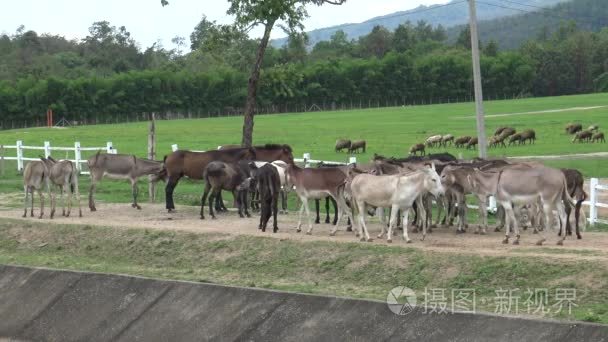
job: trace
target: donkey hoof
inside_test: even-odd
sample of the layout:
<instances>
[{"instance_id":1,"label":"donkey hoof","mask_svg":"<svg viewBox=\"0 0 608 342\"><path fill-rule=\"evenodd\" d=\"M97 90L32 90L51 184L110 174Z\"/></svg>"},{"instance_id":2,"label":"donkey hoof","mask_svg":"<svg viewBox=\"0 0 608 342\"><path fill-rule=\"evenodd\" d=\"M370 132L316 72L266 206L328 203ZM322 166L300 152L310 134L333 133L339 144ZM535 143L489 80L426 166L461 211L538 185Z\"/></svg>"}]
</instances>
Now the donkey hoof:
<instances>
[{"instance_id":1,"label":"donkey hoof","mask_svg":"<svg viewBox=\"0 0 608 342\"><path fill-rule=\"evenodd\" d=\"M546 239L542 239L536 242L537 247L538 246L542 246L542 245L545 240Z\"/></svg>"},{"instance_id":2,"label":"donkey hoof","mask_svg":"<svg viewBox=\"0 0 608 342\"><path fill-rule=\"evenodd\" d=\"M390 243L388 244L392 243L392 239L387 239L387 243Z\"/></svg>"},{"instance_id":3,"label":"donkey hoof","mask_svg":"<svg viewBox=\"0 0 608 342\"><path fill-rule=\"evenodd\" d=\"M559 240L557 243L557 245L562 246L563 246L563 240Z\"/></svg>"},{"instance_id":4,"label":"donkey hoof","mask_svg":"<svg viewBox=\"0 0 608 342\"><path fill-rule=\"evenodd\" d=\"M538 234L538 231L535 229L533 232L533 234ZM562 234L558 235L558 236L562 236L560 235Z\"/></svg>"},{"instance_id":5,"label":"donkey hoof","mask_svg":"<svg viewBox=\"0 0 608 342\"><path fill-rule=\"evenodd\" d=\"M577 235L577 239L582 239L582 236L581 235Z\"/></svg>"},{"instance_id":6,"label":"donkey hoof","mask_svg":"<svg viewBox=\"0 0 608 342\"><path fill-rule=\"evenodd\" d=\"M506 238L501 242L504 244L508 244L508 238Z\"/></svg>"},{"instance_id":7,"label":"donkey hoof","mask_svg":"<svg viewBox=\"0 0 608 342\"><path fill-rule=\"evenodd\" d=\"M406 243L412 243L412 240L408 239L407 238Z\"/></svg>"},{"instance_id":8,"label":"donkey hoof","mask_svg":"<svg viewBox=\"0 0 608 342\"><path fill-rule=\"evenodd\" d=\"M218 219L214 216L210 217L214 220Z\"/></svg>"},{"instance_id":9,"label":"donkey hoof","mask_svg":"<svg viewBox=\"0 0 608 342\"><path fill-rule=\"evenodd\" d=\"M520 245L519 240L515 240L515 242L514 240L512 244L515 245L519 245L519 243Z\"/></svg>"},{"instance_id":10,"label":"donkey hoof","mask_svg":"<svg viewBox=\"0 0 608 342\"><path fill-rule=\"evenodd\" d=\"M143 208L141 206L137 205L136 208L137 210L141 210Z\"/></svg>"},{"instance_id":11,"label":"donkey hoof","mask_svg":"<svg viewBox=\"0 0 608 342\"><path fill-rule=\"evenodd\" d=\"M21 216L23 217L21 218L26 218L28 216L25 214Z\"/></svg>"},{"instance_id":12,"label":"donkey hoof","mask_svg":"<svg viewBox=\"0 0 608 342\"><path fill-rule=\"evenodd\" d=\"M360 240L361 242L365 242L366 240L366 238L365 237L361 237Z\"/></svg>"},{"instance_id":13,"label":"donkey hoof","mask_svg":"<svg viewBox=\"0 0 608 342\"><path fill-rule=\"evenodd\" d=\"M91 210L89 211L93 212L97 211L95 207L93 207L89 209ZM170 210L169 212L171 212Z\"/></svg>"},{"instance_id":14,"label":"donkey hoof","mask_svg":"<svg viewBox=\"0 0 608 342\"><path fill-rule=\"evenodd\" d=\"M300 227L299 229L298 227L296 230L297 233L300 233L301 231Z\"/></svg>"},{"instance_id":15,"label":"donkey hoof","mask_svg":"<svg viewBox=\"0 0 608 342\"><path fill-rule=\"evenodd\" d=\"M480 235L479 231L475 231L474 234L478 235L479 233Z\"/></svg>"},{"instance_id":16,"label":"donkey hoof","mask_svg":"<svg viewBox=\"0 0 608 342\"><path fill-rule=\"evenodd\" d=\"M353 227L348 227L347 226L346 231L351 232L353 231L352 228Z\"/></svg>"},{"instance_id":17,"label":"donkey hoof","mask_svg":"<svg viewBox=\"0 0 608 342\"><path fill-rule=\"evenodd\" d=\"M246 215L247 218L251 218L252 217L248 212Z\"/></svg>"},{"instance_id":18,"label":"donkey hoof","mask_svg":"<svg viewBox=\"0 0 608 342\"><path fill-rule=\"evenodd\" d=\"M204 216L200 216L200 219L203 220L206 218Z\"/></svg>"},{"instance_id":19,"label":"donkey hoof","mask_svg":"<svg viewBox=\"0 0 608 342\"><path fill-rule=\"evenodd\" d=\"M485 231L480 231L479 234L481 235L485 235L488 233Z\"/></svg>"},{"instance_id":20,"label":"donkey hoof","mask_svg":"<svg viewBox=\"0 0 608 342\"><path fill-rule=\"evenodd\" d=\"M494 232L500 232L501 231L499 227L496 227L494 230Z\"/></svg>"},{"instance_id":21,"label":"donkey hoof","mask_svg":"<svg viewBox=\"0 0 608 342\"><path fill-rule=\"evenodd\" d=\"M336 232L331 232L330 231L329 236L335 236L336 234Z\"/></svg>"},{"instance_id":22,"label":"donkey hoof","mask_svg":"<svg viewBox=\"0 0 608 342\"><path fill-rule=\"evenodd\" d=\"M304 234L308 235L312 235L312 232L310 231L308 231Z\"/></svg>"}]
</instances>

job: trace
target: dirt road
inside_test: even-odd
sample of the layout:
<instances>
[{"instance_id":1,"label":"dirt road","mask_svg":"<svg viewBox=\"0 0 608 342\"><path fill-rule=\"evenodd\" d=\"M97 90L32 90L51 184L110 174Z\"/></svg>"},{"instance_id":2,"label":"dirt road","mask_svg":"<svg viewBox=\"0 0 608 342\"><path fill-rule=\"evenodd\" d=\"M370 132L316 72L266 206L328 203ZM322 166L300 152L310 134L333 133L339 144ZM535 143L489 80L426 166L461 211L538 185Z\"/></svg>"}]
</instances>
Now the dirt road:
<instances>
[{"instance_id":1,"label":"dirt road","mask_svg":"<svg viewBox=\"0 0 608 342\"><path fill-rule=\"evenodd\" d=\"M83 218L73 217L57 217L52 221L45 217L46 222L116 227L123 228L140 228L166 230L176 230L200 233L222 233L240 235L262 236L300 241L333 241L341 243L362 243L353 234L342 229L333 237L329 236L330 225L326 224L315 225L311 236L296 232L297 212L279 216L279 232L275 234L270 229L263 233L257 229L258 216L242 220L233 212L219 215L217 220L199 220L198 215L198 208L189 206L180 206L177 213L167 214L162 204L147 204L139 211L132 208L127 204L103 204L99 205L97 212L89 212L87 208ZM398 237L394 237L392 245L397 246L419 248L441 252L494 256L527 256L560 259L598 260L608 262L608 233L583 233L583 240L578 240L568 237L564 246L556 246L557 237L554 231L546 235L548 239L545 246L539 247L534 244L539 237L528 231L524 231L519 246L501 244L503 233L490 232L483 236L472 234L473 228L468 229L471 233L456 235L453 229L437 228L424 241L420 241L420 234L411 233L412 243L408 245ZM0 210L0 218L21 218L22 210ZM380 223L372 219L368 227L373 238L379 233ZM388 245L384 240L376 239L372 243L378 245ZM40 222L37 218L27 218Z\"/></svg>"}]
</instances>

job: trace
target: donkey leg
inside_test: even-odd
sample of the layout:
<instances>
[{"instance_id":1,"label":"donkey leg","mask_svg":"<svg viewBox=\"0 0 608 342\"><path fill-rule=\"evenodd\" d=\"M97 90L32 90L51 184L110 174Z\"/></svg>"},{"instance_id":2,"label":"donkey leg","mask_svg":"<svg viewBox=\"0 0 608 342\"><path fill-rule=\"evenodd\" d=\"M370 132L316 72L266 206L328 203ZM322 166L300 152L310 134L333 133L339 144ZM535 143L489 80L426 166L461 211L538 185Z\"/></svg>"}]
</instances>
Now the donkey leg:
<instances>
[{"instance_id":1,"label":"donkey leg","mask_svg":"<svg viewBox=\"0 0 608 342\"><path fill-rule=\"evenodd\" d=\"M360 229L359 229L361 237L360 236L360 241L366 241L371 242L372 240L369 235L367 227L365 221L365 202L359 202L358 200L357 204L358 216L359 221Z\"/></svg>"},{"instance_id":2,"label":"donkey leg","mask_svg":"<svg viewBox=\"0 0 608 342\"><path fill-rule=\"evenodd\" d=\"M24 198L24 212L22 216L23 218L27 217L28 202L29 192L29 188L28 186L24 186L25 197Z\"/></svg>"},{"instance_id":3,"label":"donkey leg","mask_svg":"<svg viewBox=\"0 0 608 342\"><path fill-rule=\"evenodd\" d=\"M50 218L53 220L56 209L56 195L54 191L50 193L50 208L51 206L50 214ZM63 211L62 216L65 216L65 208L63 198L63 187L60 186L53 186L54 190L55 190L59 187L61 192L60 193L60 200L62 201Z\"/></svg>"},{"instance_id":4,"label":"donkey leg","mask_svg":"<svg viewBox=\"0 0 608 342\"><path fill-rule=\"evenodd\" d=\"M302 215L304 210L304 202L307 200L301 198L301 203L302 201L300 208L298 218L297 228L296 230L297 232L301 232L302 219Z\"/></svg>"},{"instance_id":5,"label":"donkey leg","mask_svg":"<svg viewBox=\"0 0 608 342\"><path fill-rule=\"evenodd\" d=\"M566 212L565 208L569 205L565 206L564 204L561 199L557 201L556 206L557 211L560 218L560 230L561 232L563 226L564 226L565 221L569 221L569 218L567 214L566 216ZM565 233L563 236L558 239L557 245L563 245L563 241L564 241L566 237Z\"/></svg>"},{"instance_id":6,"label":"donkey leg","mask_svg":"<svg viewBox=\"0 0 608 342\"><path fill-rule=\"evenodd\" d=\"M582 239L582 237L580 233L579 221L580 219L581 207L583 200L577 200L575 207L575 223L577 239Z\"/></svg>"},{"instance_id":7,"label":"donkey leg","mask_svg":"<svg viewBox=\"0 0 608 342\"><path fill-rule=\"evenodd\" d=\"M40 189L37 190L40 198L40 213L38 218L41 219L43 218L44 212L44 195L42 190Z\"/></svg>"},{"instance_id":8,"label":"donkey leg","mask_svg":"<svg viewBox=\"0 0 608 342\"><path fill-rule=\"evenodd\" d=\"M99 174L95 171L91 171L91 182L89 192L89 205L90 211L96 211L95 201L94 198L96 190L97 184L101 179L103 177L103 173Z\"/></svg>"},{"instance_id":9,"label":"donkey leg","mask_svg":"<svg viewBox=\"0 0 608 342\"><path fill-rule=\"evenodd\" d=\"M137 198L139 190L138 187L136 178L135 178L130 179L130 180L132 188L132 192L133 200L132 207L141 210L141 208L137 203Z\"/></svg>"},{"instance_id":10,"label":"donkey leg","mask_svg":"<svg viewBox=\"0 0 608 342\"><path fill-rule=\"evenodd\" d=\"M311 235L313 230L312 221L310 214L310 212L307 200L303 200L303 205L307 216L309 229L308 230L306 233L307 235Z\"/></svg>"},{"instance_id":11,"label":"donkey leg","mask_svg":"<svg viewBox=\"0 0 608 342\"><path fill-rule=\"evenodd\" d=\"M327 199L332 205L334 210L334 214L333 225L337 225L338 217L338 209L339 209L337 201L332 197L331 196ZM326 212L329 217L329 211L330 210L326 210ZM327 209L327 201L326 203L326 209ZM347 229L347 231L351 231L349 230ZM344 205L346 205L345 202Z\"/></svg>"},{"instance_id":12,"label":"donkey leg","mask_svg":"<svg viewBox=\"0 0 608 342\"><path fill-rule=\"evenodd\" d=\"M205 219L204 214L204 210L205 202L209 193L211 187L208 182L206 182L202 197L201 198L201 204L200 215L200 219Z\"/></svg>"},{"instance_id":13,"label":"donkey leg","mask_svg":"<svg viewBox=\"0 0 608 342\"><path fill-rule=\"evenodd\" d=\"M33 187L30 189L31 193L31 202L30 213L30 217L33 217L34 215L34 189Z\"/></svg>"},{"instance_id":14,"label":"donkey leg","mask_svg":"<svg viewBox=\"0 0 608 342\"><path fill-rule=\"evenodd\" d=\"M409 208L407 208L403 210L403 237L406 242L407 243L411 243L411 239L409 238L408 231Z\"/></svg>"},{"instance_id":15,"label":"donkey leg","mask_svg":"<svg viewBox=\"0 0 608 342\"><path fill-rule=\"evenodd\" d=\"M279 229L278 226L278 220L277 216L278 212L278 198L277 193L273 193L275 194L271 194L272 198L271 201L271 205L273 220L273 233L277 233ZM279 189L279 194L284 194L284 192Z\"/></svg>"},{"instance_id":16,"label":"donkey leg","mask_svg":"<svg viewBox=\"0 0 608 342\"><path fill-rule=\"evenodd\" d=\"M319 224L320 222L320 214L319 216L320 210L320 199L315 199L315 205L316 215L315 224ZM327 220L326 222L327 224L329 220Z\"/></svg>"},{"instance_id":17,"label":"donkey leg","mask_svg":"<svg viewBox=\"0 0 608 342\"><path fill-rule=\"evenodd\" d=\"M165 187L166 199L166 208L170 214L172 212L176 209L175 208L173 196L174 190L178 183L179 179L180 178L172 178L170 176Z\"/></svg>"}]
</instances>

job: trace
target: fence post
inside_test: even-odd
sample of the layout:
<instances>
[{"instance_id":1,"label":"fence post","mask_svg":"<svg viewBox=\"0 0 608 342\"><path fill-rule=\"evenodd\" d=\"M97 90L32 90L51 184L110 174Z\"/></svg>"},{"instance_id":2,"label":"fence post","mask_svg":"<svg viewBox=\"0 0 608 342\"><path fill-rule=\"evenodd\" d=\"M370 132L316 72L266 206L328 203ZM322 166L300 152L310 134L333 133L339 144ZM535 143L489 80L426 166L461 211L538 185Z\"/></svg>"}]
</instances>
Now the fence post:
<instances>
[{"instance_id":1,"label":"fence post","mask_svg":"<svg viewBox=\"0 0 608 342\"><path fill-rule=\"evenodd\" d=\"M353 156L349 157L348 165L349 164L356 164L357 162L357 160L355 156Z\"/></svg>"},{"instance_id":2,"label":"fence post","mask_svg":"<svg viewBox=\"0 0 608 342\"><path fill-rule=\"evenodd\" d=\"M310 153L304 153L303 156L305 168L308 168L310 166L308 162L308 160L310 160L311 156L310 158Z\"/></svg>"},{"instance_id":3,"label":"fence post","mask_svg":"<svg viewBox=\"0 0 608 342\"><path fill-rule=\"evenodd\" d=\"M52 155L51 154L50 142L48 141L44 141L44 154L45 158L47 158Z\"/></svg>"},{"instance_id":4,"label":"fence post","mask_svg":"<svg viewBox=\"0 0 608 342\"><path fill-rule=\"evenodd\" d=\"M0 176L4 176L4 164L5 150L4 145L0 145Z\"/></svg>"},{"instance_id":5,"label":"fence post","mask_svg":"<svg viewBox=\"0 0 608 342\"><path fill-rule=\"evenodd\" d=\"M107 142L106 147L106 151L108 154L112 154L116 152L113 152L113 146L112 142Z\"/></svg>"},{"instance_id":6,"label":"fence post","mask_svg":"<svg viewBox=\"0 0 608 342\"><path fill-rule=\"evenodd\" d=\"M74 143L74 147L75 163L77 168L80 173L81 169L81 147L80 142L76 142Z\"/></svg>"},{"instance_id":7,"label":"fence post","mask_svg":"<svg viewBox=\"0 0 608 342\"><path fill-rule=\"evenodd\" d=\"M490 196L487 210L492 212L495 213L497 212L497 205L496 200L494 196Z\"/></svg>"},{"instance_id":8,"label":"fence post","mask_svg":"<svg viewBox=\"0 0 608 342\"><path fill-rule=\"evenodd\" d=\"M589 221L592 227L593 225L594 227L596 220L597 222L597 206L596 208L597 200L597 187L599 182L598 178L591 178L590 181L590 214Z\"/></svg>"},{"instance_id":9,"label":"fence post","mask_svg":"<svg viewBox=\"0 0 608 342\"><path fill-rule=\"evenodd\" d=\"M176 144L172 144L171 147L173 152L177 151L178 149L178 145Z\"/></svg>"},{"instance_id":10,"label":"fence post","mask_svg":"<svg viewBox=\"0 0 608 342\"><path fill-rule=\"evenodd\" d=\"M148 159L155 160L156 156L156 146L155 123L155 113L152 113L150 119L148 137ZM151 181L152 179L152 175L149 175L149 182L148 186L149 196L149 201L154 203L155 199L156 190L155 183Z\"/></svg>"},{"instance_id":11,"label":"fence post","mask_svg":"<svg viewBox=\"0 0 608 342\"><path fill-rule=\"evenodd\" d=\"M22 145L23 147L23 143L21 140L17 140L19 141L16 141L17 161L17 168L19 172L22 172L24 167L23 162L23 150Z\"/></svg>"}]
</instances>

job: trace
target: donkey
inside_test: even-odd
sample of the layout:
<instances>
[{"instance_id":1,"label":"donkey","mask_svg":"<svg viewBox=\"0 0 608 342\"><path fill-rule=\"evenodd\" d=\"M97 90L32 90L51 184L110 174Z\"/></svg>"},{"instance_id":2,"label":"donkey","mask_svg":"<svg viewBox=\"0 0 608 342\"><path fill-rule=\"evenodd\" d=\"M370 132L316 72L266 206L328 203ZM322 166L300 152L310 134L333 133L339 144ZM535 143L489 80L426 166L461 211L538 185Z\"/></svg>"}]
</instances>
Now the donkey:
<instances>
[{"instance_id":1,"label":"donkey","mask_svg":"<svg viewBox=\"0 0 608 342\"><path fill-rule=\"evenodd\" d=\"M573 123L569 123L565 128L566 133L570 134L574 134L583 130L582 125L583 124L577 123L578 124Z\"/></svg>"},{"instance_id":2,"label":"donkey","mask_svg":"<svg viewBox=\"0 0 608 342\"><path fill-rule=\"evenodd\" d=\"M352 213L348 208L343 195L347 174L338 168L301 168L294 164L290 164L287 169L287 174L289 182L295 186L295 190L302 203L299 213L297 231L301 232L302 216L304 209L308 218L308 223L309 227L306 234L311 236L313 227L308 204L309 199L323 198L329 195L337 202L338 208L338 224L340 223L343 213L346 212L352 223ZM330 236L335 235L338 225L335 225L331 231Z\"/></svg>"},{"instance_id":3,"label":"donkey","mask_svg":"<svg viewBox=\"0 0 608 342\"><path fill-rule=\"evenodd\" d=\"M212 220L216 218L213 210L214 198L217 197L222 190L227 190L232 192L237 204L239 216L243 219L243 206L246 217L250 217L247 206L247 186L240 186L249 176L248 168L246 165L232 164L219 161L213 161L207 165L203 173L203 177L205 181L205 187L201 202L200 218L204 220L204 208L207 197L209 195L209 210Z\"/></svg>"},{"instance_id":4,"label":"donkey","mask_svg":"<svg viewBox=\"0 0 608 342\"><path fill-rule=\"evenodd\" d=\"M62 204L62 215L68 217L70 216L72 205L72 197L76 196L79 212L79 217L82 217L82 213L78 181L79 171L74 162L67 160L63 160L57 161L49 156L49 157L41 159L49 170L49 178L52 184L60 189L60 193ZM53 219L56 207L56 197L51 191L51 211L50 218ZM67 193L68 199L68 208L66 214L65 205L65 201L63 197L64 193Z\"/></svg>"},{"instance_id":5,"label":"donkey","mask_svg":"<svg viewBox=\"0 0 608 342\"><path fill-rule=\"evenodd\" d=\"M115 179L127 179L131 182L133 201L131 207L141 209L137 202L138 191L137 181L139 177L146 175L155 175L150 181L157 182L160 180L164 180L165 176L162 162L146 159L139 158L133 155L119 154L106 154L99 151L87 160L87 162L90 171L91 181L89 192L89 207L91 211L96 211L94 196L98 182L100 182L104 176Z\"/></svg>"},{"instance_id":6,"label":"donkey","mask_svg":"<svg viewBox=\"0 0 608 342\"><path fill-rule=\"evenodd\" d=\"M433 147L440 146L442 143L443 136L441 135L433 135L435 136L428 137L425 141L425 145L428 147Z\"/></svg>"},{"instance_id":7,"label":"donkey","mask_svg":"<svg viewBox=\"0 0 608 342\"><path fill-rule=\"evenodd\" d=\"M252 178L256 180L258 191L260 192L261 200L261 213L259 227L264 233L271 215L273 216L273 231L275 234L278 230L277 210L278 212L278 199L280 188L280 176L277 168L270 164L266 164L258 168L255 162L250 162L249 166Z\"/></svg>"},{"instance_id":8,"label":"donkey","mask_svg":"<svg viewBox=\"0 0 608 342\"><path fill-rule=\"evenodd\" d=\"M575 226L577 239L583 239L580 233L579 222L582 203L588 197L584 190L584 179L582 173L575 169L566 169L562 168L561 170L566 178L568 191L571 198L576 199L575 208ZM568 206L565 207L567 217L565 234L572 235L570 220L571 208ZM558 235L561 235L562 231L560 227L560 231Z\"/></svg>"},{"instance_id":9,"label":"donkey","mask_svg":"<svg viewBox=\"0 0 608 342\"><path fill-rule=\"evenodd\" d=\"M391 215L387 238L387 242L392 242L393 230L399 210L403 210L403 219L404 225L403 238L407 243L411 242L408 235L408 220L409 210L417 199L423 194L429 192L437 197L441 196L445 191L433 164L427 167L406 174L384 175L379 176L366 174L355 176L350 185L353 203L358 210L359 233L362 241L373 241L370 237L364 220L365 206L369 205L377 207L391 207ZM378 238L382 238L385 233L385 228L382 224L382 230ZM422 241L426 236L426 228L423 229Z\"/></svg>"},{"instance_id":10,"label":"donkey","mask_svg":"<svg viewBox=\"0 0 608 342\"><path fill-rule=\"evenodd\" d=\"M45 187L50 197L50 193L49 170L43 161L32 161L26 165L23 175L25 196L24 201L24 213L22 217L27 217L28 197L31 193L31 207L30 216L34 217L34 190L37 192L40 198L40 213L38 218L41 219L44 214L44 199L43 190Z\"/></svg>"},{"instance_id":11,"label":"donkey","mask_svg":"<svg viewBox=\"0 0 608 342\"><path fill-rule=\"evenodd\" d=\"M203 179L203 169L212 161L222 161L228 163L234 163L240 160L255 160L271 162L277 160L281 160L289 164L293 163L293 156L291 147L288 145L266 144L268 145L257 146L249 148L236 148L203 152L195 152L180 150L176 151L165 157L164 168L166 174L167 182L165 190L166 194L166 208L170 213L175 210L173 195L174 190L181 178L185 176L191 179Z\"/></svg>"},{"instance_id":12,"label":"donkey","mask_svg":"<svg viewBox=\"0 0 608 342\"><path fill-rule=\"evenodd\" d=\"M468 142L466 145L466 149L474 149L478 144L478 138L476 137L472 137Z\"/></svg>"},{"instance_id":13,"label":"donkey","mask_svg":"<svg viewBox=\"0 0 608 342\"><path fill-rule=\"evenodd\" d=\"M534 130L532 129L527 129L521 132L521 143L525 145L526 141L529 141L530 145L531 144L535 143L536 138L536 134Z\"/></svg>"},{"instance_id":14,"label":"donkey","mask_svg":"<svg viewBox=\"0 0 608 342\"><path fill-rule=\"evenodd\" d=\"M552 209L557 209L561 223L565 225L566 219L565 206L574 207L574 203L568 192L566 179L561 170L542 166L529 166L527 167L507 167L498 172L490 173L477 170L473 171L483 176L476 179L482 179L486 186L496 186L496 201L504 208L506 221L506 235L503 243L508 244L510 236L510 228L512 225L517 239L512 244L519 245L520 234L518 224L514 212L514 205L534 203L540 198L545 216L545 231L549 231L551 226ZM541 233L541 239L537 241L536 245L541 245L546 239ZM565 234L558 240L557 245L562 245L565 238Z\"/></svg>"},{"instance_id":15,"label":"donkey","mask_svg":"<svg viewBox=\"0 0 608 342\"><path fill-rule=\"evenodd\" d=\"M278 211L282 214L288 214L287 197L290 189L290 185L287 180L286 172L285 171L288 165L288 164L281 160L277 160L270 163L258 161L254 162L257 168L259 168L267 164L269 164L274 167L275 167L278 173L280 182L281 211ZM258 203L260 195L259 191L255 190L252 193L252 207L259 209Z\"/></svg>"}]
</instances>

